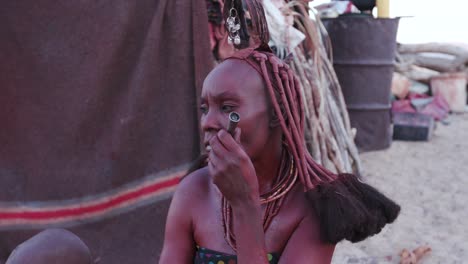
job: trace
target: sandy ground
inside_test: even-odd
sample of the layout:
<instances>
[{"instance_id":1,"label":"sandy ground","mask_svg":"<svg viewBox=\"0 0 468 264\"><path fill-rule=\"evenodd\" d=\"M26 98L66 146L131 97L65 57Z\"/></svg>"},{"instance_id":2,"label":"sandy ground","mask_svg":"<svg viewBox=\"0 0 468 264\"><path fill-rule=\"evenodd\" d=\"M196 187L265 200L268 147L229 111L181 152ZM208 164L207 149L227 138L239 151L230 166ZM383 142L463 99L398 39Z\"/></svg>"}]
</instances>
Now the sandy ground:
<instances>
[{"instance_id":1,"label":"sandy ground","mask_svg":"<svg viewBox=\"0 0 468 264\"><path fill-rule=\"evenodd\" d=\"M450 116L448 126L438 123L432 138L429 142L414 142L394 141L389 149L361 154L366 180L395 200L403 207L399 217L393 224L386 227L381 233L362 242L354 244L347 242L338 243L332 264L349 263L359 264L392 263L399 263L399 253L403 248L412 249L422 245L429 245L433 251L422 259L422 264L439 263L449 264L456 263L468 263L468 114Z\"/></svg>"}]
</instances>

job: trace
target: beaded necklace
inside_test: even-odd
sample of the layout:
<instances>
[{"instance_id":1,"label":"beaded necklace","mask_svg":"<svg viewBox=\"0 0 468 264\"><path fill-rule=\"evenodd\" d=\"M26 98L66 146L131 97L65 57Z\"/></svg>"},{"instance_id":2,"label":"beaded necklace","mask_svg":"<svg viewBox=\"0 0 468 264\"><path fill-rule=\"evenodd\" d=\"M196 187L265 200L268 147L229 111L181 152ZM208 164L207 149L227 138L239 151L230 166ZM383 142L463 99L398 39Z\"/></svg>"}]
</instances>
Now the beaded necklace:
<instances>
[{"instance_id":1,"label":"beaded necklace","mask_svg":"<svg viewBox=\"0 0 468 264\"><path fill-rule=\"evenodd\" d=\"M278 177L277 176L276 182L272 189L260 196L260 204L262 205L266 204L266 208L263 217L263 229L265 233L273 219L278 213L283 203L285 196L293 187L298 177L298 171L294 164L294 160L288 155L283 154ZM237 252L235 236L233 232L232 208L223 195L221 199L222 213L222 219L224 232L226 241L233 250Z\"/></svg>"}]
</instances>

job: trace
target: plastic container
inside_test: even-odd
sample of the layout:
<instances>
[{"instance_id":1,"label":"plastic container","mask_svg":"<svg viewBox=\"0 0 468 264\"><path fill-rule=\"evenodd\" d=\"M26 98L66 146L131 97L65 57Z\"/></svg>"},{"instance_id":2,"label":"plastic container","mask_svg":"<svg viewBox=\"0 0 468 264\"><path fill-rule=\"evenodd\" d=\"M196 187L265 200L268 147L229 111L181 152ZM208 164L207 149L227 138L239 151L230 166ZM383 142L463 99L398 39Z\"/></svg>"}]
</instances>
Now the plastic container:
<instances>
[{"instance_id":1,"label":"plastic container","mask_svg":"<svg viewBox=\"0 0 468 264\"><path fill-rule=\"evenodd\" d=\"M467 103L467 92L466 88L467 84L467 81L465 73L447 73L431 78L431 90L434 95L439 94L446 100L450 107L450 111L457 113L461 113L465 112L465 108Z\"/></svg>"}]
</instances>

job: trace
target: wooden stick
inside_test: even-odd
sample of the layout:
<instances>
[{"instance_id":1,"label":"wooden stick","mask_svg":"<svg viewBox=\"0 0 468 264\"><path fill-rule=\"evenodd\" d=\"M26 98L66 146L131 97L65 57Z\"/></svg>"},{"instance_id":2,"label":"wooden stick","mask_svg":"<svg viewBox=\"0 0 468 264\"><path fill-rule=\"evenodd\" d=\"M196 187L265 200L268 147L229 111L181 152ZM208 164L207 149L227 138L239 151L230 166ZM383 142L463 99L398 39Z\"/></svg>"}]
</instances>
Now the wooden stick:
<instances>
[{"instance_id":1,"label":"wooden stick","mask_svg":"<svg viewBox=\"0 0 468 264\"><path fill-rule=\"evenodd\" d=\"M440 72L456 72L465 69L465 61L455 57L452 59L441 57L437 57L427 56L419 54L402 54L401 56L404 60L412 63L412 64L434 70Z\"/></svg>"},{"instance_id":2,"label":"wooden stick","mask_svg":"<svg viewBox=\"0 0 468 264\"><path fill-rule=\"evenodd\" d=\"M436 71L414 65L404 66L400 67L397 63L397 65L395 65L395 70L400 73L413 80L422 82L427 83L429 83L431 78L432 78L441 74L440 73Z\"/></svg>"},{"instance_id":3,"label":"wooden stick","mask_svg":"<svg viewBox=\"0 0 468 264\"><path fill-rule=\"evenodd\" d=\"M397 49L399 53L416 53L425 52L440 53L444 53L453 55L457 57L461 57L468 58L468 49L460 46L459 45L439 43L426 43L422 44L399 44Z\"/></svg>"}]
</instances>

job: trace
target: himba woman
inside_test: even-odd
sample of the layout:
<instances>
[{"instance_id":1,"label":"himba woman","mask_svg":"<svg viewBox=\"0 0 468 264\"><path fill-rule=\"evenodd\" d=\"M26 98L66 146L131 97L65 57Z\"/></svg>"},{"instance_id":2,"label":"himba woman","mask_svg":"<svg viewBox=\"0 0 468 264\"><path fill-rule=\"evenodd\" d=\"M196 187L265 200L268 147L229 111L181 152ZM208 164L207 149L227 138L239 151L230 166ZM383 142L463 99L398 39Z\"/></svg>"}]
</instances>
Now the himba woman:
<instances>
[{"instance_id":1,"label":"himba woman","mask_svg":"<svg viewBox=\"0 0 468 264\"><path fill-rule=\"evenodd\" d=\"M246 0L252 21L250 48L244 48L217 66L205 79L201 95L201 124L207 155L202 157L199 166L181 181L174 195L168 215L163 249L160 263L239 263L243 264L284 263L330 263L336 243L344 239L357 242L377 233L388 223L393 222L399 213L399 206L352 174L335 174L314 162L306 149L304 139L304 116L299 83L288 65L276 57L267 45L268 33L261 5L256 0ZM225 8L229 38L240 47L248 37L244 21L241 1L236 1L233 6ZM240 115L239 125L232 134L227 132L228 116L233 110Z\"/></svg>"}]
</instances>

